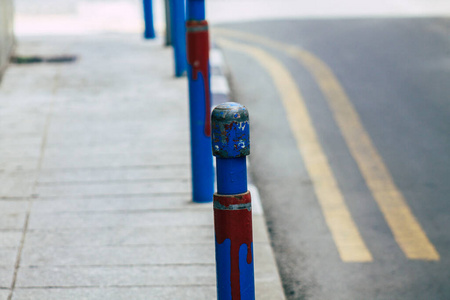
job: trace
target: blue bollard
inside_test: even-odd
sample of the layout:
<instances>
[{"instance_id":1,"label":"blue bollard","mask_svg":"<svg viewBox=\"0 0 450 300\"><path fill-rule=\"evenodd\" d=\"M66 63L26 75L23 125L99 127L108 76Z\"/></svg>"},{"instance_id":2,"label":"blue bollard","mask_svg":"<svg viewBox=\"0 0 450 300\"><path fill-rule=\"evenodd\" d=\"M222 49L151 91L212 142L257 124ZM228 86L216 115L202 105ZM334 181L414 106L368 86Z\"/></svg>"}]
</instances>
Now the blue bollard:
<instances>
[{"instance_id":1,"label":"blue bollard","mask_svg":"<svg viewBox=\"0 0 450 300\"><path fill-rule=\"evenodd\" d=\"M212 113L212 146L213 154L216 158L217 176L217 192L214 196L214 216L216 259L217 290L218 300L254 300L255 298L252 228L251 196L247 189L246 156L250 154L249 128L249 117L247 109L238 103L228 102L216 107Z\"/></svg>"},{"instance_id":2,"label":"blue bollard","mask_svg":"<svg viewBox=\"0 0 450 300\"><path fill-rule=\"evenodd\" d=\"M145 25L144 37L147 39L151 39L155 38L155 33L153 21L153 17L152 0L143 0L144 17Z\"/></svg>"},{"instance_id":3,"label":"blue bollard","mask_svg":"<svg viewBox=\"0 0 450 300\"><path fill-rule=\"evenodd\" d=\"M186 25L188 73L191 140L192 185L193 197L193 202L210 202L213 200L214 186L214 175L213 160L211 148L211 126L210 122L211 102L209 62L209 40L208 25L204 17L204 1L200 0L187 0L188 20Z\"/></svg>"},{"instance_id":4,"label":"blue bollard","mask_svg":"<svg viewBox=\"0 0 450 300\"><path fill-rule=\"evenodd\" d=\"M186 38L185 15L185 0L170 0L171 5L171 19L171 38L174 51L175 71L175 76L180 77L184 76L187 68L186 45Z\"/></svg>"},{"instance_id":5,"label":"blue bollard","mask_svg":"<svg viewBox=\"0 0 450 300\"><path fill-rule=\"evenodd\" d=\"M205 12L205 0L187 0L187 11L189 18L189 20L196 20L198 21L205 20L206 13Z\"/></svg>"}]
</instances>

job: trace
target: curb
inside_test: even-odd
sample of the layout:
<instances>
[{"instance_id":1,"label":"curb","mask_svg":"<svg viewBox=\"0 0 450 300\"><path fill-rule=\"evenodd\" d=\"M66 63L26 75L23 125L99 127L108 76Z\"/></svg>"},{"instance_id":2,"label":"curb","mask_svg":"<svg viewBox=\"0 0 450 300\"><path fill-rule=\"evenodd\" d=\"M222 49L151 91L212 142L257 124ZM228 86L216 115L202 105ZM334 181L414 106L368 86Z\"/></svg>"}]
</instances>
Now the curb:
<instances>
[{"instance_id":1,"label":"curb","mask_svg":"<svg viewBox=\"0 0 450 300\"><path fill-rule=\"evenodd\" d=\"M231 101L229 84L228 83L226 68L224 57L222 51L214 44L212 44L210 50L210 62L211 84L212 102L212 106L215 106L225 102Z\"/></svg>"}]
</instances>

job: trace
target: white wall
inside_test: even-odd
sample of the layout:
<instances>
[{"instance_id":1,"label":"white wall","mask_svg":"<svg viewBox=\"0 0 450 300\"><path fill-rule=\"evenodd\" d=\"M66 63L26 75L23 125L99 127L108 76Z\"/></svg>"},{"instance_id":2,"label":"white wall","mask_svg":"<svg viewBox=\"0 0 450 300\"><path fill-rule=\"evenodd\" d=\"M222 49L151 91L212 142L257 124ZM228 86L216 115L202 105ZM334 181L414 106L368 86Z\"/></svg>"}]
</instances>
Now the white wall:
<instances>
[{"instance_id":1,"label":"white wall","mask_svg":"<svg viewBox=\"0 0 450 300\"><path fill-rule=\"evenodd\" d=\"M370 17L450 16L450 0L308 0L205 0L206 4L208 22L212 24L267 19L298 18L323 18ZM107 32L142 33L144 28L142 6L142 0L14 0L15 6L15 33L18 37L30 35L60 35L83 34ZM165 28L164 11L164 0L153 0L154 16L154 24L159 36L162 36ZM1 4L6 0L0 0Z\"/></svg>"},{"instance_id":2,"label":"white wall","mask_svg":"<svg viewBox=\"0 0 450 300\"><path fill-rule=\"evenodd\" d=\"M208 21L212 24L217 23L237 22L267 19L300 18L312 18L381 17L405 17L450 16L450 0L338 0L315 0L311 1L305 0L206 0L207 14Z\"/></svg>"},{"instance_id":3,"label":"white wall","mask_svg":"<svg viewBox=\"0 0 450 300\"><path fill-rule=\"evenodd\" d=\"M13 5L12 0L1 0L0 3L0 76L6 67L10 57L12 50L14 42L13 31Z\"/></svg>"}]
</instances>

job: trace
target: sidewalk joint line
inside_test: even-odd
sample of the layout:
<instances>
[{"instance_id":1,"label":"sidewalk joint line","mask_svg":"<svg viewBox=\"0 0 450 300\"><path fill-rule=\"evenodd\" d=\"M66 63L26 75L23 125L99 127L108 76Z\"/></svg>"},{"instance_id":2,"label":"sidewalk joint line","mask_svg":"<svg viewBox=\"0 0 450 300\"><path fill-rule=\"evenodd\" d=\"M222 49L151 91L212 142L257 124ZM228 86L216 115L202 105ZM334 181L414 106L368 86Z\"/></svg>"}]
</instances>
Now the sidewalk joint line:
<instances>
[{"instance_id":1,"label":"sidewalk joint line","mask_svg":"<svg viewBox=\"0 0 450 300\"><path fill-rule=\"evenodd\" d=\"M170 195L177 196L186 196L192 194L189 192L159 192L161 193L157 193L127 194L100 194L94 195L96 194L90 195L52 195L48 196L38 197L36 198L43 199L48 199L69 198L87 199L104 198L118 198L139 197L162 196L172 196Z\"/></svg>"},{"instance_id":2,"label":"sidewalk joint line","mask_svg":"<svg viewBox=\"0 0 450 300\"><path fill-rule=\"evenodd\" d=\"M23 268L34 269L59 268L63 269L74 268L93 268L91 269L98 268L137 268L160 267L166 267L170 266L175 267L200 266L215 266L215 262L211 263L168 263L166 264L162 263L156 264L144 263L130 264L126 264L120 265L122 264L99 265L48 265L50 264L44 265L35 265L23 266Z\"/></svg>"},{"instance_id":3,"label":"sidewalk joint line","mask_svg":"<svg viewBox=\"0 0 450 300\"><path fill-rule=\"evenodd\" d=\"M49 130L53 114L53 108L56 101L56 93L59 82L60 76L60 68L57 68L55 73L52 91L52 98L49 104L49 109L45 120L45 124L41 143L39 160L37 165L34 182L32 187L32 191L28 203L22 234L16 259L12 281L9 296L8 294L7 300L11 300L15 289L17 278L18 272L20 267L21 259L25 242L26 235L29 225L29 221L32 207L35 197L32 197L35 193L39 176L42 166L43 161L45 156L45 151L47 143L48 135Z\"/></svg>"},{"instance_id":4,"label":"sidewalk joint line","mask_svg":"<svg viewBox=\"0 0 450 300\"><path fill-rule=\"evenodd\" d=\"M75 185L88 185L111 184L122 184L145 183L151 183L152 181L163 182L170 182L174 181L189 182L189 178L183 177L179 177L167 178L161 177L163 178L151 178L137 179L123 180L119 179L115 180L101 180L79 181L52 181L38 182L37 185L40 186L51 186L56 185L60 186Z\"/></svg>"},{"instance_id":5,"label":"sidewalk joint line","mask_svg":"<svg viewBox=\"0 0 450 300\"><path fill-rule=\"evenodd\" d=\"M16 289L24 289L22 290L29 289L99 289L108 289L112 288L116 289L135 288L159 288L157 287L166 288L189 287L215 287L215 284L191 284L179 285L181 284L175 285L164 285L158 284L160 285L110 285L106 286L102 285L88 286L35 286L19 287Z\"/></svg>"}]
</instances>

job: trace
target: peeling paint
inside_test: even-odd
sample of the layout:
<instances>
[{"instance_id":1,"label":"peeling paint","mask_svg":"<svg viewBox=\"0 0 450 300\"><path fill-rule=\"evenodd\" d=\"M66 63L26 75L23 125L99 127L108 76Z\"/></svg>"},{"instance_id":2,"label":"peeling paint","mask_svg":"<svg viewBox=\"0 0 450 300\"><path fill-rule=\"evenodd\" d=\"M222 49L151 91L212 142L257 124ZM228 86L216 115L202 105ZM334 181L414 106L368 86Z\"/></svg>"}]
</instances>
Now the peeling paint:
<instances>
[{"instance_id":1,"label":"peeling paint","mask_svg":"<svg viewBox=\"0 0 450 300\"><path fill-rule=\"evenodd\" d=\"M220 105L215 108L212 114L212 133L213 155L223 158L234 158L250 155L250 140L249 119L248 110L243 106L237 103L232 102L228 102Z\"/></svg>"}]
</instances>

